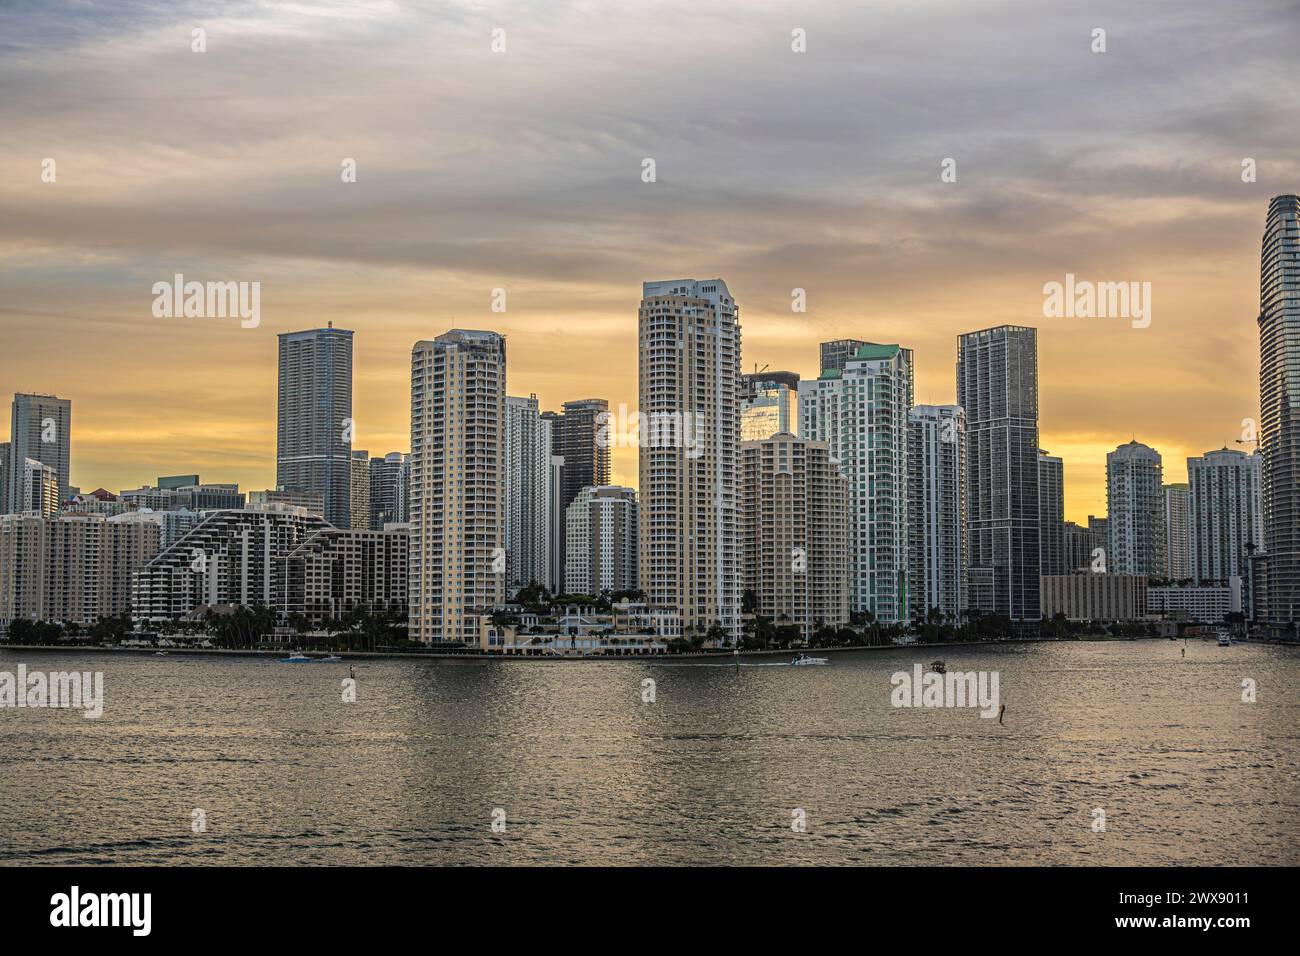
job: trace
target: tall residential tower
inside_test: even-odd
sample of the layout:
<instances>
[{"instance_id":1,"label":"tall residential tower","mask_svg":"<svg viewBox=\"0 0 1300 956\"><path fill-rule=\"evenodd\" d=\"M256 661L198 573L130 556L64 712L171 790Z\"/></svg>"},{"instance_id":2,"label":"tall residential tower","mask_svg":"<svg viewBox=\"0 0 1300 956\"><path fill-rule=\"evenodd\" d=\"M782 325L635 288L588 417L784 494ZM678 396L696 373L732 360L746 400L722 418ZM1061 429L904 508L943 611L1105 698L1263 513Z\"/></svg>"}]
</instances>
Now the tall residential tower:
<instances>
[{"instance_id":1,"label":"tall residential tower","mask_svg":"<svg viewBox=\"0 0 1300 956\"><path fill-rule=\"evenodd\" d=\"M277 453L277 488L323 493L326 520L340 528L352 528L352 385L353 331L337 329L329 328L279 334Z\"/></svg>"},{"instance_id":2,"label":"tall residential tower","mask_svg":"<svg viewBox=\"0 0 1300 956\"><path fill-rule=\"evenodd\" d=\"M736 304L722 279L645 282L639 310L639 395L640 575L651 611L662 616L662 627L685 638L705 638L717 626L733 641L740 633L740 559L738 549L738 466L741 332Z\"/></svg>"},{"instance_id":3,"label":"tall residential tower","mask_svg":"<svg viewBox=\"0 0 1300 956\"><path fill-rule=\"evenodd\" d=\"M495 332L456 329L428 341L417 342L412 350L409 605L408 627L411 640L427 643L478 640L478 617L503 601L505 595L504 498L504 433L506 370L505 338Z\"/></svg>"}]
</instances>

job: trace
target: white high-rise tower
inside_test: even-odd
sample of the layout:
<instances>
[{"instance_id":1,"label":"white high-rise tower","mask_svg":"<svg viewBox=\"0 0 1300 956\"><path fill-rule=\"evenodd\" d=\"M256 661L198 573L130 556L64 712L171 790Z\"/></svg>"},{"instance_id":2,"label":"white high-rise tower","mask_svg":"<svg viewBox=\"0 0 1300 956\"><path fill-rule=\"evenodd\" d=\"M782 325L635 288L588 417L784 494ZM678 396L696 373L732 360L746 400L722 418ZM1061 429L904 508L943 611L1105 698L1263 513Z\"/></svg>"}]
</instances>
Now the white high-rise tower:
<instances>
[{"instance_id":1,"label":"white high-rise tower","mask_svg":"<svg viewBox=\"0 0 1300 956\"><path fill-rule=\"evenodd\" d=\"M645 282L639 312L639 473L641 498L640 571L648 602L672 634L705 638L719 625L730 640L738 638L740 627L740 573L738 547L738 471L740 372L740 329L736 304L722 279Z\"/></svg>"}]
</instances>

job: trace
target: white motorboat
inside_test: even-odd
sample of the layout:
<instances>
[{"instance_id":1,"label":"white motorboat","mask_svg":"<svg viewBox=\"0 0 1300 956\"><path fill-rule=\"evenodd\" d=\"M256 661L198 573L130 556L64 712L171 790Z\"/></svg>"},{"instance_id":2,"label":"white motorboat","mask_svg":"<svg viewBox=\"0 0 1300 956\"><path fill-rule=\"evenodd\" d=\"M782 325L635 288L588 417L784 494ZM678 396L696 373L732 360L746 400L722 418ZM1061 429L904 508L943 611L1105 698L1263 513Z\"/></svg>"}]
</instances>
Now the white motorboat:
<instances>
[{"instance_id":1,"label":"white motorboat","mask_svg":"<svg viewBox=\"0 0 1300 956\"><path fill-rule=\"evenodd\" d=\"M791 661L791 666L829 665L829 658L812 657L803 653L801 653Z\"/></svg>"}]
</instances>

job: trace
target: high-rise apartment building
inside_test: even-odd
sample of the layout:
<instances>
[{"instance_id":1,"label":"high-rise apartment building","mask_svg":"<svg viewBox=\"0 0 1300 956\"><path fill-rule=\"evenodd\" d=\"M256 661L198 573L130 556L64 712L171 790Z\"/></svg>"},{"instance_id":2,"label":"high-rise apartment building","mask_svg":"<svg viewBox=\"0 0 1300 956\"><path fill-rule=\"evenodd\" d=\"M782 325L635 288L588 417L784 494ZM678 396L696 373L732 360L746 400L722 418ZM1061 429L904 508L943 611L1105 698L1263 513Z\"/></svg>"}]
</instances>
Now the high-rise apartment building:
<instances>
[{"instance_id":1,"label":"high-rise apartment building","mask_svg":"<svg viewBox=\"0 0 1300 956\"><path fill-rule=\"evenodd\" d=\"M1038 391L1036 329L1027 327L1003 326L959 335L957 370L957 402L967 415L967 500L969 605L982 612L1002 614L1014 621L1037 620L1040 615L1040 520L1038 494Z\"/></svg>"},{"instance_id":2,"label":"high-rise apartment building","mask_svg":"<svg viewBox=\"0 0 1300 956\"><path fill-rule=\"evenodd\" d=\"M7 498L3 510L10 512L22 512L21 501L24 494L26 460L31 459L53 468L58 480L58 500L60 504L70 496L70 447L71 401L50 395L18 393L13 397L8 460Z\"/></svg>"},{"instance_id":3,"label":"high-rise apartment building","mask_svg":"<svg viewBox=\"0 0 1300 956\"><path fill-rule=\"evenodd\" d=\"M160 548L161 521L154 516L138 514L42 517L33 512L0 516L0 634L16 618L84 625L95 623L100 617L121 615L131 610L133 576Z\"/></svg>"},{"instance_id":4,"label":"high-rise apartment building","mask_svg":"<svg viewBox=\"0 0 1300 956\"><path fill-rule=\"evenodd\" d=\"M738 551L738 467L741 334L736 304L722 279L645 282L639 310L639 395L640 575L651 611L662 615L665 631L686 638L705 637L718 626L733 640L740 634L740 569Z\"/></svg>"},{"instance_id":5,"label":"high-rise apartment building","mask_svg":"<svg viewBox=\"0 0 1300 956\"><path fill-rule=\"evenodd\" d=\"M408 520L406 480L409 466L406 455L400 452L390 452L382 458L372 458L370 462L370 526L371 530L383 530L385 523L404 523Z\"/></svg>"},{"instance_id":6,"label":"high-rise apartment building","mask_svg":"<svg viewBox=\"0 0 1300 956\"><path fill-rule=\"evenodd\" d=\"M346 530L326 528L311 534L285 556L286 605L275 609L289 614L300 613L317 622L341 616L349 611L358 610L406 614L408 605L408 580L409 535L406 526L391 522L385 530Z\"/></svg>"},{"instance_id":7,"label":"high-rise apartment building","mask_svg":"<svg viewBox=\"0 0 1300 956\"><path fill-rule=\"evenodd\" d=\"M799 377L798 373L767 371L744 375L741 405L741 441L758 441L783 433L794 434L797 429L797 400Z\"/></svg>"},{"instance_id":8,"label":"high-rise apartment building","mask_svg":"<svg viewBox=\"0 0 1300 956\"><path fill-rule=\"evenodd\" d=\"M8 494L9 466L11 444L7 442L0 442L0 514L7 513L9 501Z\"/></svg>"},{"instance_id":9,"label":"high-rise apartment building","mask_svg":"<svg viewBox=\"0 0 1300 956\"><path fill-rule=\"evenodd\" d=\"M22 493L18 501L18 511L35 513L43 517L52 517L60 508L58 476L54 468L34 459L28 458L24 464Z\"/></svg>"},{"instance_id":10,"label":"high-rise apartment building","mask_svg":"<svg viewBox=\"0 0 1300 956\"><path fill-rule=\"evenodd\" d=\"M1068 573L1071 569L1067 567L1064 537L1064 509L1063 460L1040 449L1038 459L1040 550L1040 575L1056 575Z\"/></svg>"},{"instance_id":11,"label":"high-rise apartment building","mask_svg":"<svg viewBox=\"0 0 1300 956\"><path fill-rule=\"evenodd\" d=\"M1259 447L1263 457L1261 477L1264 512L1264 535L1266 594L1263 616L1272 623L1283 625L1300 621L1300 195L1277 195L1270 202L1261 248L1259 333L1260 337L1260 408Z\"/></svg>"},{"instance_id":12,"label":"high-rise apartment building","mask_svg":"<svg viewBox=\"0 0 1300 956\"><path fill-rule=\"evenodd\" d=\"M810 638L819 626L837 627L849 621L849 482L832 459L827 444L780 433L764 440L741 443L741 549L743 556L743 587L754 595L756 612L773 620L797 626L805 639Z\"/></svg>"},{"instance_id":13,"label":"high-rise apartment building","mask_svg":"<svg viewBox=\"0 0 1300 956\"><path fill-rule=\"evenodd\" d=\"M351 444L353 432L352 399L353 331L329 328L279 334L277 453L277 488L323 492L327 520L337 528L351 528L352 472Z\"/></svg>"},{"instance_id":14,"label":"high-rise apartment building","mask_svg":"<svg viewBox=\"0 0 1300 956\"><path fill-rule=\"evenodd\" d=\"M911 618L924 621L934 608L947 620L958 624L966 604L965 574L966 518L965 486L966 426L964 410L955 405L916 405L910 410L908 449L908 525L909 605Z\"/></svg>"},{"instance_id":15,"label":"high-rise apartment building","mask_svg":"<svg viewBox=\"0 0 1300 956\"><path fill-rule=\"evenodd\" d=\"M475 642L478 638L478 617L505 600L506 560L504 529L504 434L506 371L505 338L495 332L457 329L415 344L412 353L412 386L411 425L409 633L412 640L424 642Z\"/></svg>"},{"instance_id":16,"label":"high-rise apartment building","mask_svg":"<svg viewBox=\"0 0 1300 956\"><path fill-rule=\"evenodd\" d=\"M1187 483L1170 483L1163 486L1164 506L1163 520L1165 539L1164 547L1165 565L1162 576L1172 581L1182 581L1192 577L1189 511L1189 487Z\"/></svg>"},{"instance_id":17,"label":"high-rise apartment building","mask_svg":"<svg viewBox=\"0 0 1300 956\"><path fill-rule=\"evenodd\" d=\"M559 510L551 512L551 562L548 588L554 593L564 590L566 553L567 509L584 487L609 486L610 480L612 438L611 433L616 424L611 422L607 399L588 398L568 401L563 404L563 412L542 412L543 427L550 432L552 467L558 469L559 485L555 496Z\"/></svg>"},{"instance_id":18,"label":"high-rise apartment building","mask_svg":"<svg viewBox=\"0 0 1300 956\"><path fill-rule=\"evenodd\" d=\"M1164 573L1164 551L1162 458L1156 450L1142 443L1131 440L1107 455L1108 538L1107 571L1116 574L1132 574L1156 577Z\"/></svg>"},{"instance_id":19,"label":"high-rise apartment building","mask_svg":"<svg viewBox=\"0 0 1300 956\"><path fill-rule=\"evenodd\" d=\"M550 534L551 528L549 483L550 477L551 437L541 418L536 394L526 398L510 396L505 398L504 441L504 522L507 598L533 583L545 585L549 578Z\"/></svg>"},{"instance_id":20,"label":"high-rise apartment building","mask_svg":"<svg viewBox=\"0 0 1300 956\"><path fill-rule=\"evenodd\" d=\"M820 343L819 354L820 363L818 372L822 374L829 372L843 370L847 361L855 357L862 346L870 344L864 341L853 339L843 339Z\"/></svg>"},{"instance_id":21,"label":"high-rise apartment building","mask_svg":"<svg viewBox=\"0 0 1300 956\"><path fill-rule=\"evenodd\" d=\"M638 542L639 510L634 489L618 486L596 486L583 489L569 506L566 514L567 548L565 593L595 595L636 589L638 585Z\"/></svg>"},{"instance_id":22,"label":"high-rise apartment building","mask_svg":"<svg viewBox=\"0 0 1300 956\"><path fill-rule=\"evenodd\" d=\"M850 601L852 610L871 612L881 623L902 623L908 620L907 588L908 472L908 417L913 395L912 351L895 344L864 343L841 369L833 369L799 385L800 436L825 443L850 482L852 534L851 549L853 563Z\"/></svg>"},{"instance_id":23,"label":"high-rise apartment building","mask_svg":"<svg viewBox=\"0 0 1300 956\"><path fill-rule=\"evenodd\" d=\"M360 531L369 530L371 511L370 494L371 490L370 457L367 450L352 450L350 460L350 503L349 507L350 529Z\"/></svg>"},{"instance_id":24,"label":"high-rise apartment building","mask_svg":"<svg viewBox=\"0 0 1300 956\"><path fill-rule=\"evenodd\" d=\"M134 610L137 621L180 620L203 606L228 605L250 607L260 605L273 610L284 610L288 605L288 583L285 559L314 533L331 528L324 519L300 509L280 504L209 512L196 527L145 563L136 576Z\"/></svg>"},{"instance_id":25,"label":"high-rise apartment building","mask_svg":"<svg viewBox=\"0 0 1300 956\"><path fill-rule=\"evenodd\" d=\"M1188 481L1191 574L1196 584L1227 584L1232 577L1248 578L1248 555L1261 547L1263 541L1262 458L1261 453L1249 454L1225 448L1187 459Z\"/></svg>"},{"instance_id":26,"label":"high-rise apartment building","mask_svg":"<svg viewBox=\"0 0 1300 956\"><path fill-rule=\"evenodd\" d=\"M1070 521L1066 521L1064 535L1066 562L1066 573L1072 573L1091 570L1094 552L1098 547L1103 549L1107 546L1104 538L1100 538L1089 528Z\"/></svg>"}]
</instances>

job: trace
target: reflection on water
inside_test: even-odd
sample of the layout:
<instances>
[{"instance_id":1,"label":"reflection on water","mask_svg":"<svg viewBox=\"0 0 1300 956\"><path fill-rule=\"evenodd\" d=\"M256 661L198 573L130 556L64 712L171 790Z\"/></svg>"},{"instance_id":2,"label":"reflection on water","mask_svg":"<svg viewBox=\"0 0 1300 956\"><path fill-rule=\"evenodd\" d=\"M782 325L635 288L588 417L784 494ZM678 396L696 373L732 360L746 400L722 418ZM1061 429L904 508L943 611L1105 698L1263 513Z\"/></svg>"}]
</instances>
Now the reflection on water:
<instances>
[{"instance_id":1,"label":"reflection on water","mask_svg":"<svg viewBox=\"0 0 1300 956\"><path fill-rule=\"evenodd\" d=\"M248 658L0 652L0 670L104 670L105 714L98 722L68 711L0 710L0 861L11 863L231 864L1002 864L1300 864L1298 754L1300 651L1266 646L1221 647L1205 642L1146 642L947 648L948 669L999 671L1005 724L969 710L896 709L889 705L890 674L936 657L933 649L830 653L831 667L736 667L640 662L359 661L357 704L340 702L349 663L287 666ZM1249 676L1258 684L1258 702L1242 703L1241 681ZM806 811L807 833L790 829L794 809ZM207 832L192 833L191 812L205 811ZM640 699L645 677L656 681L656 702ZM1093 809L1105 809L1106 831L1093 832ZM495 808L505 810L506 832L491 830Z\"/></svg>"}]
</instances>

